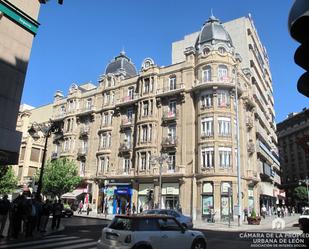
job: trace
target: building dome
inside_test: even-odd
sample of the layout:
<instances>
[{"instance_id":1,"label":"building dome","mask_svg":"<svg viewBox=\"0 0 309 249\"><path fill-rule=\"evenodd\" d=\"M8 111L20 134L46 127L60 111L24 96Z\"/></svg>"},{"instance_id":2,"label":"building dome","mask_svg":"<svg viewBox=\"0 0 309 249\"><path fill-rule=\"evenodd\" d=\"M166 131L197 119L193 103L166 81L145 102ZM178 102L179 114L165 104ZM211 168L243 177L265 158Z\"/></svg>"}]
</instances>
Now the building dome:
<instances>
[{"instance_id":1,"label":"building dome","mask_svg":"<svg viewBox=\"0 0 309 249\"><path fill-rule=\"evenodd\" d=\"M222 24L217 18L212 15L211 15L207 21L203 26L201 31L197 39L196 45L198 46L206 43L210 44L214 44L220 42L227 43L228 46L233 46L231 38L229 34L225 29Z\"/></svg>"},{"instance_id":2,"label":"building dome","mask_svg":"<svg viewBox=\"0 0 309 249\"><path fill-rule=\"evenodd\" d=\"M128 57L126 56L124 51L122 51L118 56L114 58L114 60L107 65L105 72L105 74L111 74L120 75L124 75L125 78L129 78L133 76L137 75L137 71L134 65Z\"/></svg>"}]
</instances>

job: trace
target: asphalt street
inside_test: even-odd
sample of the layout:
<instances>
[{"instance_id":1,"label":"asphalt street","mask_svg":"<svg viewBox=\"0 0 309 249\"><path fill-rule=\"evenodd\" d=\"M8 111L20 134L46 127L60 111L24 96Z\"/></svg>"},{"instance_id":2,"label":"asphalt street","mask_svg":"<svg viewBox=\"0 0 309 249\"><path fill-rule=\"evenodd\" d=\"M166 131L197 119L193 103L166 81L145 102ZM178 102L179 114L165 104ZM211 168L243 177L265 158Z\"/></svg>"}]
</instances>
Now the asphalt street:
<instances>
[{"instance_id":1,"label":"asphalt street","mask_svg":"<svg viewBox=\"0 0 309 249\"><path fill-rule=\"evenodd\" d=\"M0 241L0 248L33 249L55 249L53 248L62 249L92 249L96 248L96 243L101 234L102 228L107 225L109 221L87 218L74 217L68 218L62 220L65 229L43 237L39 239L29 240L7 241ZM236 249L259 248L263 247L270 248L305 248L300 241L292 240L282 240L286 239L286 235L275 233L255 233L233 232L221 231L201 230L206 236L208 243L208 249ZM252 238L252 236L259 236L259 238Z\"/></svg>"}]
</instances>

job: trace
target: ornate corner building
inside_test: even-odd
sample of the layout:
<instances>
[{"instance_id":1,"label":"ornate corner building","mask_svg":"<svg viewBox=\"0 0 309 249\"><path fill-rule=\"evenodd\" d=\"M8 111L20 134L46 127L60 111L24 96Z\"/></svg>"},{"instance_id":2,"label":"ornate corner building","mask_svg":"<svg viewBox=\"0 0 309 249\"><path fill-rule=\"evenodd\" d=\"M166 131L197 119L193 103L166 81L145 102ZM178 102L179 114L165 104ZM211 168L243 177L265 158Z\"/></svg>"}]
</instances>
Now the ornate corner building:
<instances>
[{"instance_id":1,"label":"ornate corner building","mask_svg":"<svg viewBox=\"0 0 309 249\"><path fill-rule=\"evenodd\" d=\"M223 219L229 215L228 202L231 206L231 213L237 202L237 153L240 153L241 182L242 190L242 207L259 211L261 203L270 207L275 205L277 200L276 191L280 181L279 173L280 169L276 151L277 139L275 127L271 76L266 51L259 39L250 16L244 17L223 24L216 18L211 16L202 27L201 31L185 36L183 40L173 43L172 64L164 67L157 66L151 58L144 59L140 72L123 51L106 67L106 71L100 78L97 86L90 83L80 85L72 84L66 97L58 90L54 96L52 120L63 126L63 136L54 136L49 147L50 158L68 157L77 161L80 174L88 184L88 190L94 210L102 208L103 200L109 204L109 213L115 213L117 207L124 208L124 204L129 201L135 204L137 210L148 208L148 191L153 189L154 197L153 203L159 204L159 174L162 173L161 204L163 208L182 208L183 213L192 215L194 219L202 219L210 215L210 209L214 210L218 218ZM164 161L161 168L152 158L164 153L169 158ZM236 103L238 103L239 152L237 146L237 126ZM230 202L228 192L231 188Z\"/></svg>"}]
</instances>

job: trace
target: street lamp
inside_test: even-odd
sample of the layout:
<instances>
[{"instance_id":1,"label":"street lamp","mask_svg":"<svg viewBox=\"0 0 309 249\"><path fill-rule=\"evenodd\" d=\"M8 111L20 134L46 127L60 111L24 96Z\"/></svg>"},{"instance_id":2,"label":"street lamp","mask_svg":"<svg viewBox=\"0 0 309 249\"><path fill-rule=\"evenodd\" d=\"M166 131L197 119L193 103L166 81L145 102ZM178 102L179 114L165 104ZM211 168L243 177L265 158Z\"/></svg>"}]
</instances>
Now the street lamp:
<instances>
[{"instance_id":1,"label":"street lamp","mask_svg":"<svg viewBox=\"0 0 309 249\"><path fill-rule=\"evenodd\" d=\"M160 163L158 164L160 165L159 172L159 197L158 195L159 203L159 209L161 209L161 205L162 191L162 167L164 162L167 161L168 157L168 154L164 153L159 156L152 156L151 159L152 164Z\"/></svg>"},{"instance_id":2,"label":"street lamp","mask_svg":"<svg viewBox=\"0 0 309 249\"><path fill-rule=\"evenodd\" d=\"M43 175L44 171L45 161L47 149L48 139L52 133L61 131L60 127L54 123L50 120L50 121L43 123L39 124L35 122L36 123L33 123L28 131L29 135L35 140L39 139L40 137L39 132L43 134L43 137L45 137L45 142L42 160L40 171L40 173L37 190L36 193L36 198L39 198L41 194L42 186Z\"/></svg>"},{"instance_id":3,"label":"street lamp","mask_svg":"<svg viewBox=\"0 0 309 249\"><path fill-rule=\"evenodd\" d=\"M299 180L299 185L302 185L300 184L305 183L306 185L307 191L308 205L309 203L309 181L308 176L305 177L307 178L303 180Z\"/></svg>"}]
</instances>

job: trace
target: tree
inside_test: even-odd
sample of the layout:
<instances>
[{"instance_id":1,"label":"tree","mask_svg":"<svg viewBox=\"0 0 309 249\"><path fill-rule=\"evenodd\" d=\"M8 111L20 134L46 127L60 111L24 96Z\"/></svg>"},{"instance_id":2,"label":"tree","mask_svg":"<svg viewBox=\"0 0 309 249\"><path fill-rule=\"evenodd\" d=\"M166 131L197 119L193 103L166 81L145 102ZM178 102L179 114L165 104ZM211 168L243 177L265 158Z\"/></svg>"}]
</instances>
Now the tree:
<instances>
[{"instance_id":1,"label":"tree","mask_svg":"<svg viewBox=\"0 0 309 249\"><path fill-rule=\"evenodd\" d=\"M295 199L299 201L300 202L307 202L308 200L308 195L307 188L303 186L299 186L294 189L294 195Z\"/></svg>"},{"instance_id":2,"label":"tree","mask_svg":"<svg viewBox=\"0 0 309 249\"><path fill-rule=\"evenodd\" d=\"M46 195L48 194L60 198L64 193L73 191L75 187L81 183L82 179L78 174L77 166L76 166L75 162L66 158L63 158L51 161L48 161L45 168L43 178L42 193ZM37 180L39 177L39 171L36 176Z\"/></svg>"},{"instance_id":3,"label":"tree","mask_svg":"<svg viewBox=\"0 0 309 249\"><path fill-rule=\"evenodd\" d=\"M0 166L0 194L7 194L12 192L17 186L18 181L17 178L14 173L12 166Z\"/></svg>"}]
</instances>

